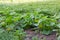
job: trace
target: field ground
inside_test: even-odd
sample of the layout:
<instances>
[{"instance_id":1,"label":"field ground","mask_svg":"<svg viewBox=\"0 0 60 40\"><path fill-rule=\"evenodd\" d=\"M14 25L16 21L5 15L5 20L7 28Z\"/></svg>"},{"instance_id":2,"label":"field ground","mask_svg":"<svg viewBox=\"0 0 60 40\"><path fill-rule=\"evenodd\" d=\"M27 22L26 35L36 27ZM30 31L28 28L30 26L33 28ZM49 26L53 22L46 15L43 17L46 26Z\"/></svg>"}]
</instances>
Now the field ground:
<instances>
[{"instance_id":1,"label":"field ground","mask_svg":"<svg viewBox=\"0 0 60 40\"><path fill-rule=\"evenodd\" d=\"M42 11L44 16L43 15L41 19L45 19L46 16L48 16L47 19L50 20L50 21L47 21L45 20L44 22L47 22L46 24L44 24L45 26L47 24L49 25L49 23L48 22L51 22L51 20L54 20L52 21L53 22L55 23L55 22L57 23L56 21L58 20L55 20L55 18L59 18L60 17L60 1L58 1L56 0L56 1L45 1L45 2L31 2L31 3L22 3L23 4L19 3L19 4L4 4L4 3L0 4L0 13L1 15L0 15L1 17L0 18L1 18L0 24L1 24L0 26L2 27L0 28L1 30L0 31L2 32L0 33L1 36L1 33L7 32L10 33L10 32L13 33L16 38L19 38L19 40L20 40L20 36L23 34L24 35L24 33L22 33L21 28L23 28L24 30L23 31L25 31L27 34L25 38L26 40L31 40L33 36L33 37L36 36L42 39L42 40L44 37L46 40L56 40L57 39L57 36L56 35L57 32L51 32L51 34L48 35L40 34L41 33L36 30L37 32L35 33L35 31L29 30L29 28L28 27L33 27L31 26L31 23L34 23L35 22L35 20L32 21L30 17L31 16L31 13L33 15L34 14L34 16L36 16L36 19L39 19L41 17L39 16L40 14L37 14L37 13L40 13L40 11ZM42 25L43 30L45 30L46 28ZM26 27L26 29L28 28L28 30L25 31L24 27ZM47 30L51 31L50 30L52 31L50 28L47 28ZM55 27L54 27L56 25L52 26L52 29L54 29ZM57 17L55 17L55 15L57 13ZM5 34L2 34L5 35L7 37L9 34L7 36ZM38 25L38 28L40 25ZM38 22L40 22L37 20ZM49 27L51 27L50 25ZM3 35L2 37L4 37ZM22 39L23 37L21 37ZM53 17L54 16L54 18ZM21 18L21 17L23 17ZM52 17L50 18L50 17ZM32 22L30 23L30 22ZM30 24L28 25L28 24ZM25 25L27 25L25 26ZM35 27L35 26L33 25ZM22 27L20 28L20 27ZM46 31L45 32L46 33ZM6 40L5 38L4 38ZM46 14L45 14L46 13ZM42 15L42 14L41 14ZM51 20L50 19L51 19ZM60 26L60 25L59 25ZM11 31L12 30L12 31ZM21 32L21 33L20 33Z\"/></svg>"},{"instance_id":2,"label":"field ground","mask_svg":"<svg viewBox=\"0 0 60 40\"><path fill-rule=\"evenodd\" d=\"M32 37L37 37L38 39L39 40L39 39L48 40L56 40L57 39L56 32L53 32L49 35L44 35L39 32L36 33L35 31L27 30L26 29L27 36L26 34L26 39L24 40L32 40Z\"/></svg>"}]
</instances>

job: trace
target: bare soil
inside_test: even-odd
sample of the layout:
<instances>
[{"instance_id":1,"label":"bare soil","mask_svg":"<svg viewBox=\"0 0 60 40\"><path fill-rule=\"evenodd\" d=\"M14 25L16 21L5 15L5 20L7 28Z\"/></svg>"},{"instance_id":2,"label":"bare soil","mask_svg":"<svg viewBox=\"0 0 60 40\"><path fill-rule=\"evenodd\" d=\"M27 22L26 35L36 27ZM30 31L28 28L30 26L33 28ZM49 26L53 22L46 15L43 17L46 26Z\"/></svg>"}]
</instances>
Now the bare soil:
<instances>
[{"instance_id":1,"label":"bare soil","mask_svg":"<svg viewBox=\"0 0 60 40\"><path fill-rule=\"evenodd\" d=\"M56 32L53 32L49 35L44 35L39 32L36 32L31 30L27 30L25 31L27 34L25 40L32 40L32 37L36 36L41 39L46 38L46 40L56 40L57 36L56 38Z\"/></svg>"}]
</instances>

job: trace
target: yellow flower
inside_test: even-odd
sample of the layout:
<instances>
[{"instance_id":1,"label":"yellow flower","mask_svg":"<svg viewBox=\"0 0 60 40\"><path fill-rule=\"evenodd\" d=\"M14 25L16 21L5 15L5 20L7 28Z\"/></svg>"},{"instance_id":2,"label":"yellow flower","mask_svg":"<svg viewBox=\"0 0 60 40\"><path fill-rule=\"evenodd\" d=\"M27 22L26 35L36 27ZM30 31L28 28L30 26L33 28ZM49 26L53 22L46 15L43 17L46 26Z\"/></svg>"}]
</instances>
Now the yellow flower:
<instances>
[{"instance_id":1,"label":"yellow flower","mask_svg":"<svg viewBox=\"0 0 60 40\"><path fill-rule=\"evenodd\" d=\"M10 28L5 29L8 31L9 31L12 29Z\"/></svg>"}]
</instances>

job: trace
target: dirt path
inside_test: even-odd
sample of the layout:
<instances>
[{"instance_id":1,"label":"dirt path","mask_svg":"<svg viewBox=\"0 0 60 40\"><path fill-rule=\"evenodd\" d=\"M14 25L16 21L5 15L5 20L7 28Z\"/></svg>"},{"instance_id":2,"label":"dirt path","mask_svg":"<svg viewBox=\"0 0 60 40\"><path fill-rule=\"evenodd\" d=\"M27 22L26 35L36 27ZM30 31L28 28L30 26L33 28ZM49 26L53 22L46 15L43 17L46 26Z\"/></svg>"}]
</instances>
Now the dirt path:
<instances>
[{"instance_id":1,"label":"dirt path","mask_svg":"<svg viewBox=\"0 0 60 40\"><path fill-rule=\"evenodd\" d=\"M45 36L47 35L43 35L39 33L33 32L35 31L26 30L27 36L26 34L26 39L24 40L32 40L32 37L37 36L37 37L42 39L45 38L47 39L45 40L56 40L56 32L52 32L51 35Z\"/></svg>"}]
</instances>

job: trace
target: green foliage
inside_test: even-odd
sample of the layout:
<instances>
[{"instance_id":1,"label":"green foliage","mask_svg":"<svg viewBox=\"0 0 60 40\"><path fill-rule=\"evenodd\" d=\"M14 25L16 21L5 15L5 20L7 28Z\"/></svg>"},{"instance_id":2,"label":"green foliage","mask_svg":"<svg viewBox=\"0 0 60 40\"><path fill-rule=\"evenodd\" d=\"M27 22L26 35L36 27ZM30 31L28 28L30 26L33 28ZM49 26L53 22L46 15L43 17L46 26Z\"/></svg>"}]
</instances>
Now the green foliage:
<instances>
[{"instance_id":1,"label":"green foliage","mask_svg":"<svg viewBox=\"0 0 60 40\"><path fill-rule=\"evenodd\" d=\"M36 36L31 38L33 39L31 40L39 40L41 39Z\"/></svg>"},{"instance_id":2,"label":"green foliage","mask_svg":"<svg viewBox=\"0 0 60 40\"><path fill-rule=\"evenodd\" d=\"M46 2L46 3L40 3L40 2L39 3L33 3L33 4L22 4L20 5L19 3L18 5L14 5L12 4L12 5L8 5L8 4L0 4L0 27L1 29L0 30L1 33L3 34L1 35L3 37L2 35L4 35L4 38L9 36L12 35L12 39L11 40L15 40L15 39L13 39L15 35L16 36L17 40L20 40L18 37L20 37L21 38L21 40L23 40L23 39L25 35L24 35L25 33L24 33L24 30L22 32L21 29L31 29L31 28L38 28L38 30L41 30L42 32L40 32L47 35L50 34L54 29L57 29L60 28L60 24L58 20L60 20L60 4L59 4L60 2ZM13 34L9 33L12 32ZM7 35L7 34L10 34L10 35ZM8 40L10 40L9 38ZM57 6L55 7L55 6ZM14 31L16 31L14 32ZM2 39L2 40L4 40ZM54 4L54 5L53 5ZM5 32L4 32L5 31ZM7 32L6 31L7 31ZM6 34L6 35L5 35ZM22 37L22 38L21 37Z\"/></svg>"},{"instance_id":3,"label":"green foliage","mask_svg":"<svg viewBox=\"0 0 60 40\"><path fill-rule=\"evenodd\" d=\"M8 31L1 29L0 30L0 40L24 40L25 35L25 31L24 33L22 29L21 30L11 31L8 32Z\"/></svg>"},{"instance_id":4,"label":"green foliage","mask_svg":"<svg viewBox=\"0 0 60 40\"><path fill-rule=\"evenodd\" d=\"M13 36L15 35L11 32L10 32L5 31L1 33L0 31L0 40L19 40L18 37L19 36Z\"/></svg>"},{"instance_id":5,"label":"green foliage","mask_svg":"<svg viewBox=\"0 0 60 40\"><path fill-rule=\"evenodd\" d=\"M32 37L32 40L46 40L46 38L44 38L42 39L36 36Z\"/></svg>"},{"instance_id":6,"label":"green foliage","mask_svg":"<svg viewBox=\"0 0 60 40\"><path fill-rule=\"evenodd\" d=\"M59 40L60 40L60 36L56 39Z\"/></svg>"}]
</instances>

